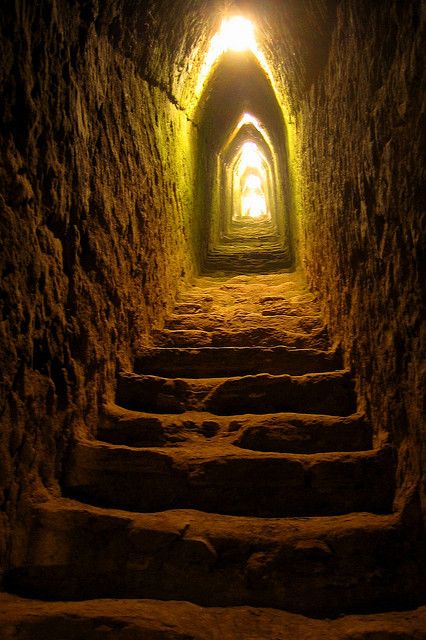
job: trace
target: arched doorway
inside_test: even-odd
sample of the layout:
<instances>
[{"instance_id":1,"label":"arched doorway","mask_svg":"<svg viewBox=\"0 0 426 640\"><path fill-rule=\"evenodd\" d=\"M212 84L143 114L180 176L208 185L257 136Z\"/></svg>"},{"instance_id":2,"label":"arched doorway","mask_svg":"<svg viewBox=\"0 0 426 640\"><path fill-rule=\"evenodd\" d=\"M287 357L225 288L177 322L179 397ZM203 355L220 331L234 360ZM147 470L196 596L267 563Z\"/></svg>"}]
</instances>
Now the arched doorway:
<instances>
[{"instance_id":1,"label":"arched doorway","mask_svg":"<svg viewBox=\"0 0 426 640\"><path fill-rule=\"evenodd\" d=\"M196 113L199 130L196 148L197 158L197 250L202 271L214 270L234 271L243 270L263 271L292 268L294 260L291 226L291 214L292 198L288 156L286 127L282 112L270 80L253 52L228 51L223 53L206 82Z\"/></svg>"}]
</instances>

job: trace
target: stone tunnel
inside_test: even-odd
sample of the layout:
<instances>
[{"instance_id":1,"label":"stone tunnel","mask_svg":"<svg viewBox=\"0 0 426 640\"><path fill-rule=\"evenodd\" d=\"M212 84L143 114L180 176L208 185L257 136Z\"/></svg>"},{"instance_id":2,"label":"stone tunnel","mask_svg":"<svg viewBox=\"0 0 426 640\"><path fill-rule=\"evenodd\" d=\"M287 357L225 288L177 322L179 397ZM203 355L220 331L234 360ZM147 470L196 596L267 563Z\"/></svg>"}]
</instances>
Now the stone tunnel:
<instances>
[{"instance_id":1,"label":"stone tunnel","mask_svg":"<svg viewBox=\"0 0 426 640\"><path fill-rule=\"evenodd\" d=\"M424 400L426 374L424 304L425 227L423 150L425 5L421 0L16 0L3 0L0 15L0 218L1 268L0 635L7 640L129 638L216 640L426 638L426 443Z\"/></svg>"}]
</instances>

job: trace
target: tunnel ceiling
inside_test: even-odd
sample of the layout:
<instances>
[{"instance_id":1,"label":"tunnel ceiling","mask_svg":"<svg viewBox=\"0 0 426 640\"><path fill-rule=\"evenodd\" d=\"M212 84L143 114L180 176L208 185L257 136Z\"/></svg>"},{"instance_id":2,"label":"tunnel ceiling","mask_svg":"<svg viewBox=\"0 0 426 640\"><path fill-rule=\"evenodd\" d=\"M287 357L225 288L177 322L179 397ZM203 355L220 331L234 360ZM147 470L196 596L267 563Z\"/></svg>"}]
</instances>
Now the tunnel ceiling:
<instances>
[{"instance_id":1,"label":"tunnel ceiling","mask_svg":"<svg viewBox=\"0 0 426 640\"><path fill-rule=\"evenodd\" d=\"M183 108L189 111L194 107L194 94L198 76L212 37L216 33L225 14L241 13L254 21L261 45L281 92L281 97L293 109L326 61L331 33L334 23L337 0L289 0L278 3L274 0L248 0L223 3L223 0L181 0L177 3L171 3L167 0L109 0L99 4L94 0L86 4L91 7L98 31L106 34L113 45L120 53L133 60L142 76L154 79ZM117 16L124 16L124 29Z\"/></svg>"},{"instance_id":2,"label":"tunnel ceiling","mask_svg":"<svg viewBox=\"0 0 426 640\"><path fill-rule=\"evenodd\" d=\"M292 247L289 233L291 190L288 178L288 152L285 120L271 80L254 53L246 50L239 53L232 51L223 53L216 63L205 85L195 116L199 130L197 155L199 167L198 187L200 198L197 216L203 220L198 244L204 245L201 258L202 270L208 270L219 267L223 270L237 272L259 271L263 272L279 268L292 268ZM244 154L244 148L251 145L255 150L247 153L252 156L245 170L254 176L258 162L263 156L265 177L263 183L259 172L260 187L244 180L244 173L239 174L239 162Z\"/></svg>"},{"instance_id":3,"label":"tunnel ceiling","mask_svg":"<svg viewBox=\"0 0 426 640\"><path fill-rule=\"evenodd\" d=\"M239 55L235 53L225 54L210 78L196 113L196 121L202 125L203 135L207 137L212 147L217 150L221 149L228 138L233 132L244 112L254 115L278 142L283 133L284 123L282 119L282 113L270 81L254 56L245 52Z\"/></svg>"},{"instance_id":4,"label":"tunnel ceiling","mask_svg":"<svg viewBox=\"0 0 426 640\"><path fill-rule=\"evenodd\" d=\"M261 149L263 154L270 164L273 160L272 151L266 139L262 133L251 124L245 124L236 131L235 135L231 135L231 137L222 148L221 151L222 156L225 163L231 162L237 155L245 141L250 140L256 143Z\"/></svg>"},{"instance_id":5,"label":"tunnel ceiling","mask_svg":"<svg viewBox=\"0 0 426 640\"><path fill-rule=\"evenodd\" d=\"M190 283L198 268L192 238L206 242L201 215L194 215L197 203L194 140L202 137L193 122L198 76L211 40L220 27L224 10L252 18L288 123L290 164L296 178L295 203L284 201L275 208L297 212L293 247L318 299L335 356L344 353L344 371L357 371L356 388L359 394L356 418L362 432L370 420L378 443L391 443L387 451L397 465L397 510L408 496L402 515L408 531L407 545L417 537L418 504L426 516L426 473L423 404L424 365L422 251L424 212L422 206L422 84L424 39L421 0L378 2L347 0L340 2L334 31L334 2L321 0L71 0L4 0L0 14L2 168L0 172L2 259L1 299L4 309L0 338L3 351L1 467L0 574L5 577L14 557L26 562L25 539L33 527L28 508L35 501L41 507L49 496L59 496L65 478L70 444L83 435L93 444L107 402L114 401L118 372L129 371L141 353L146 353L173 310L173 301L183 280ZM240 235L229 208L228 225L218 229L211 247L211 270L223 271L224 254L231 268L236 257L226 235L237 233L252 250L245 263L250 268L256 249L250 229ZM228 305L230 291L221 284L214 296L190 297L187 311L196 324L211 304ZM264 311L287 312L286 290L281 300L259 291L258 323L253 328L253 340L263 340ZM215 325L226 327L219 315L198 333L204 344L215 344ZM217 202L221 176L235 177L222 166L210 176L213 205ZM283 248L269 236L270 247L281 266ZM249 578L264 575L254 554ZM206 174L212 154L207 148L198 175ZM209 570L212 551L204 545L200 550ZM410 584L415 555L403 569ZM324 331L318 324L317 347L323 349ZM248 327L254 322L250 312L240 316ZM43 537L40 548L52 559ZM166 409L181 406L164 399ZM223 393L233 401L230 385ZM52 564L44 573L48 584ZM81 576L86 576L84 555Z\"/></svg>"}]
</instances>

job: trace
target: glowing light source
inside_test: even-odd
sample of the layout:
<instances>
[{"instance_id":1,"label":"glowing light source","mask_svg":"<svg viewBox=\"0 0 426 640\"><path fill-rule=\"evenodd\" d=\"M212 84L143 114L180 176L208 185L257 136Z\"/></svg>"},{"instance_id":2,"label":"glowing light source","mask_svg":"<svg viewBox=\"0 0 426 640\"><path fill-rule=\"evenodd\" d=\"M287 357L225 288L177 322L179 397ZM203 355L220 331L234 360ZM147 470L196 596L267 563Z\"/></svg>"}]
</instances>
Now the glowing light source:
<instances>
[{"instance_id":1,"label":"glowing light source","mask_svg":"<svg viewBox=\"0 0 426 640\"><path fill-rule=\"evenodd\" d=\"M250 20L241 16L235 16L223 19L219 30L212 38L206 55L200 69L195 90L195 96L197 100L193 102L193 108L196 109L197 102L203 91L206 82L216 63L223 53L230 51L234 51L239 52L250 51L254 56L270 81L274 92L281 105L286 123L290 123L289 113L286 104L286 96L282 96L276 84L274 76L266 58L257 40L255 26ZM257 129L259 127L253 123Z\"/></svg>"},{"instance_id":2,"label":"glowing light source","mask_svg":"<svg viewBox=\"0 0 426 640\"><path fill-rule=\"evenodd\" d=\"M246 142L243 146L241 152L241 158L240 163L243 171L247 168L251 168L260 169L263 163L263 159L258 147L254 142Z\"/></svg>"},{"instance_id":3,"label":"glowing light source","mask_svg":"<svg viewBox=\"0 0 426 640\"><path fill-rule=\"evenodd\" d=\"M222 52L231 50L239 52L247 50L252 50L256 47L256 43L253 24L247 19L239 16L237 16L224 20L222 23L221 28L218 34L218 38Z\"/></svg>"},{"instance_id":4,"label":"glowing light source","mask_svg":"<svg viewBox=\"0 0 426 640\"><path fill-rule=\"evenodd\" d=\"M237 130L244 126L250 124L258 130L260 131L261 130L261 126L259 122L255 117L248 113L244 113L242 117L237 126Z\"/></svg>"},{"instance_id":5,"label":"glowing light source","mask_svg":"<svg viewBox=\"0 0 426 640\"><path fill-rule=\"evenodd\" d=\"M256 193L248 190L247 194L243 192L242 199L242 217L247 218L258 219L266 216L266 199L264 193Z\"/></svg>"},{"instance_id":6,"label":"glowing light source","mask_svg":"<svg viewBox=\"0 0 426 640\"><path fill-rule=\"evenodd\" d=\"M261 178L257 175L253 174L249 174L245 179L244 183L246 187L247 188L251 190L260 190L262 187L262 183Z\"/></svg>"},{"instance_id":7,"label":"glowing light source","mask_svg":"<svg viewBox=\"0 0 426 640\"><path fill-rule=\"evenodd\" d=\"M224 19L218 32L212 38L208 52L201 70L197 87L196 94L200 95L204 84L212 68L219 57L224 53L228 51L233 51L237 52L252 51L260 61L260 57L256 41L254 25L246 18L238 16Z\"/></svg>"},{"instance_id":8,"label":"glowing light source","mask_svg":"<svg viewBox=\"0 0 426 640\"><path fill-rule=\"evenodd\" d=\"M270 218L270 214L268 213L265 192L265 184L266 174L265 167L266 161L256 143L251 141L246 141L241 148L241 153L236 170L240 180L241 190L240 202L241 206L240 214L242 218L258 219Z\"/></svg>"},{"instance_id":9,"label":"glowing light source","mask_svg":"<svg viewBox=\"0 0 426 640\"><path fill-rule=\"evenodd\" d=\"M263 139L267 144L270 150L273 146L272 142L266 130L259 121L256 117L249 113L245 112L241 117L238 123L233 131L228 138L227 147L234 141L238 134L241 129L245 126L250 125L260 133Z\"/></svg>"}]
</instances>

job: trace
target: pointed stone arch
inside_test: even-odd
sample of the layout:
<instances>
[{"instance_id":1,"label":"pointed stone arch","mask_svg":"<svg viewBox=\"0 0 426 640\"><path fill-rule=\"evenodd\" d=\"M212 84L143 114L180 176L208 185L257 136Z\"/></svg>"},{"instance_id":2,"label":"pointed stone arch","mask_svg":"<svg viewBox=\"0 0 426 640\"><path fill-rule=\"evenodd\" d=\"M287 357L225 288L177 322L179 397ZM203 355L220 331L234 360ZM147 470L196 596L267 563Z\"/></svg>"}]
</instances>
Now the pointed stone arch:
<instances>
[{"instance_id":1,"label":"pointed stone arch","mask_svg":"<svg viewBox=\"0 0 426 640\"><path fill-rule=\"evenodd\" d=\"M292 193L288 156L288 143L286 125L281 108L269 78L255 56L249 52L240 53L228 52L222 56L210 75L200 99L196 114L199 131L196 145L197 163L197 203L194 223L198 257L201 271L216 268L238 270L239 261L245 269L268 270L268 263L274 268L292 269L294 254L291 229ZM268 171L267 187L273 223L252 233L249 226L242 229L239 236L236 224L232 230L232 198L230 185L232 181L232 167L244 142L250 140L256 141L267 159ZM248 122L243 121L246 114L251 114ZM259 127L253 126L253 121L258 121Z\"/></svg>"}]
</instances>

